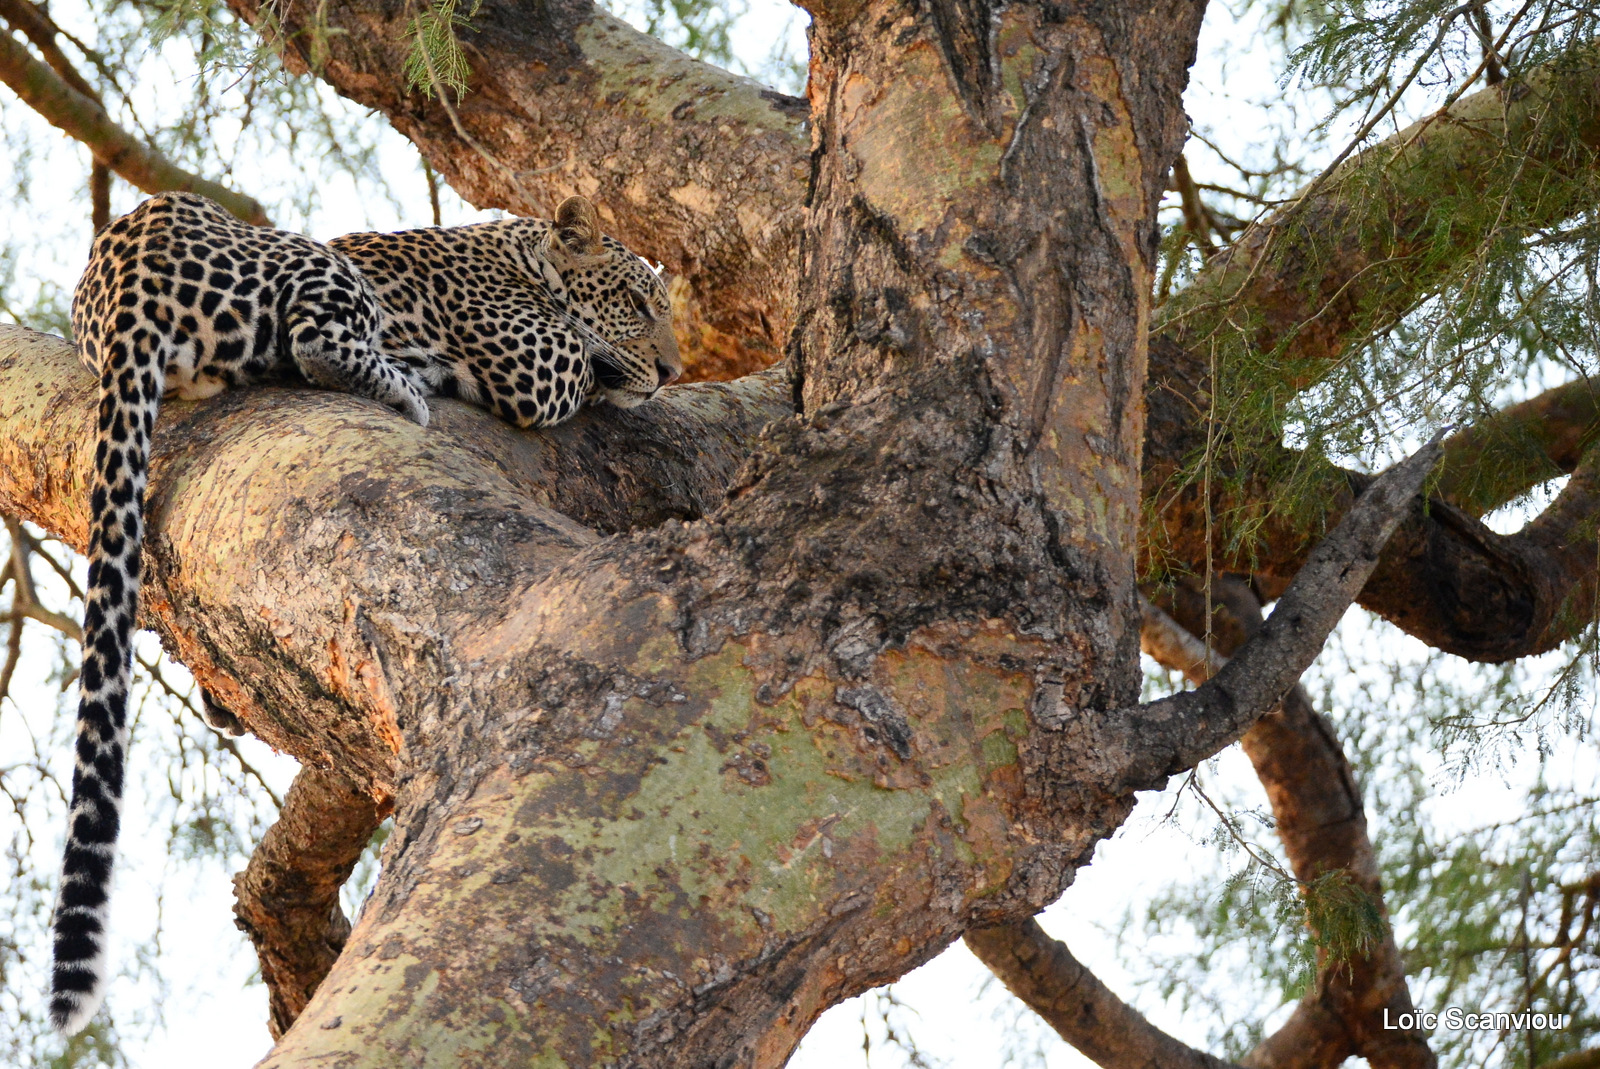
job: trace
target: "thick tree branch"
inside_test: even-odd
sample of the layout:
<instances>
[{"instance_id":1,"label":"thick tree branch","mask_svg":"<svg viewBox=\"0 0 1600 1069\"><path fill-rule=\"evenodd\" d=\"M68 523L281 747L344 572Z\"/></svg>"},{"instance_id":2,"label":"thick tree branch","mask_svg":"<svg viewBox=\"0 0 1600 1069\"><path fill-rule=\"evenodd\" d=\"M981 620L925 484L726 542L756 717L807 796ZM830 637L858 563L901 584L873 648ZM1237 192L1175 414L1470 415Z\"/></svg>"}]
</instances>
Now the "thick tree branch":
<instances>
[{"instance_id":1,"label":"thick tree branch","mask_svg":"<svg viewBox=\"0 0 1600 1069\"><path fill-rule=\"evenodd\" d=\"M437 425L473 464L484 464L539 504L558 508L584 525L608 533L698 517L719 502L764 426L791 413L788 387L779 368L732 383L674 386L656 402L631 412L595 405L564 425L534 434L521 433L477 408L440 399ZM86 503L68 492L84 459L63 424L52 442L52 431L26 422L66 417L92 393L92 385L69 342L23 328L0 324L0 404L11 404L0 440L0 499L19 502L15 512L82 545ZM173 403L163 417L187 426L183 415L203 411L191 405ZM223 404L261 392L278 399L293 395L265 388L228 395ZM338 395L298 390L298 395L327 401Z\"/></svg>"},{"instance_id":2,"label":"thick tree branch","mask_svg":"<svg viewBox=\"0 0 1600 1069\"><path fill-rule=\"evenodd\" d=\"M322 753L381 797L406 776L391 868L339 971L363 989L364 1020L319 994L273 1059L398 1065L441 1036L433 1009L448 1001L462 1026L449 1040L521 1065L543 1058L776 1063L826 1003L899 970L979 920L1014 919L1053 895L1150 774L1122 735L1081 749L1103 774L1095 780L1063 757L1066 710L1116 711L1129 701L1141 366L1154 202L1184 126L1178 99L1199 16L1198 4L1159 3L1111 18L1085 7L1069 25L1026 8L989 15L884 2L830 11L817 30L818 157L794 363L807 418L779 424L713 521L595 545L592 532L528 501L527 477L347 397L261 391L170 414L162 425L151 496L150 610L188 660L252 688L239 697L298 753ZM87 394L39 388L0 355L8 413L49 435L0 450L0 497L82 532L82 457L60 457L87 439ZM559 34L521 42L490 84L593 83ZM1248 666L1260 691L1295 657L1296 642L1266 643ZM596 100L629 101L627 82L583 98L583 121L606 146ZM351 23L334 49L385 38ZM738 187L671 185L686 201ZM701 817L709 805L738 814L737 826ZM659 116L623 131L681 130ZM507 139L544 125L501 121ZM596 1007L612 1022L596 1049Z\"/></svg>"},{"instance_id":3,"label":"thick tree branch","mask_svg":"<svg viewBox=\"0 0 1600 1069\"><path fill-rule=\"evenodd\" d=\"M1345 871L1381 903L1381 888L1354 777L1331 730L1296 684L1278 707L1258 721L1240 740L1266 787L1296 877L1307 882L1337 868ZM967 932L965 943L1012 991L1076 1048L1106 1069L1229 1065L1164 1034L1116 996L1031 919L1017 924ZM1323 961L1316 986L1290 1020L1242 1063L1255 1069L1333 1069L1356 1054L1380 1069L1427 1069L1436 1063L1422 1035L1383 1029L1384 1010L1393 1018L1412 1009L1401 960L1390 933L1353 961ZM1238 579L1219 581L1211 623L1206 619L1204 594L1184 587L1169 604L1184 624L1145 601L1141 645L1157 660L1202 687L1229 662L1219 650L1234 652L1261 628L1259 604ZM1210 630L1211 648L1194 636Z\"/></svg>"},{"instance_id":4,"label":"thick tree branch","mask_svg":"<svg viewBox=\"0 0 1600 1069\"><path fill-rule=\"evenodd\" d=\"M789 313L772 310L791 290L773 264L788 264L805 171L799 108L770 106L759 87L684 60L581 3L515 14L490 6L465 36L480 78L458 109L469 131L512 168L540 203L531 203L456 137L442 109L396 92L405 47L398 14L330 7L329 22L351 32L329 37L331 53L322 75L343 92L386 113L474 200L536 214L570 192L590 193L612 209L611 230L689 278L675 288L701 307L682 316L685 350L700 349L705 373L720 377L751 365L741 353L775 354ZM1483 146L1510 146L1543 166L1579 169L1589 126L1562 123L1562 114L1592 114L1593 72L1569 66L1465 98L1411 142L1398 138L1347 165L1296 217L1287 239L1282 215L1269 221L1211 268L1164 313L1184 339L1208 337L1225 310L1239 323L1263 323L1250 343L1269 345L1292 333L1291 358L1325 367L1350 337L1409 307L1483 237L1467 227L1452 233L1457 259L1431 251L1424 271L1406 258L1421 233L1415 221L1440 208L1440 181L1462 202L1511 193L1518 222L1561 216L1572 205L1548 194L1553 185L1513 181L1513 168ZM1549 571L1540 547L1500 543L1487 529L1442 525L1418 510L1421 535L1400 540L1414 553L1392 570L1420 575L1454 607L1506 607L1514 623L1498 641L1447 606L1404 622L1425 640L1466 656L1498 660L1545 648L1568 632L1547 625L1562 614L1545 593L1571 584L1528 581ZM1152 353L1145 487L1161 523L1155 542L1177 559L1199 562L1213 548L1200 544L1202 504L1195 489L1171 500L1167 482L1204 442L1206 361L1199 345L1184 348L1159 335ZM1257 562L1284 578L1293 573L1312 539L1304 524L1272 517L1262 537L1284 560ZM1271 487L1245 484L1235 498L1212 501L1220 548L1228 545L1235 510L1271 498ZM664 79L632 82L614 75L664 59L675 65ZM713 99L743 118L722 133L721 118L696 102ZM291 50L307 56L312 27L290 25ZM1339 516L1352 496L1344 485L1330 487L1330 514ZM1364 602L1382 613L1411 596L1404 589L1386 601L1378 592ZM1368 201L1384 214L1381 227L1356 210ZM1292 329L1315 310L1314 328ZM1228 560L1223 567L1250 567L1249 560ZM1311 373L1296 362L1291 379ZM517 56L546 57L531 67ZM743 248L763 250L750 262Z\"/></svg>"},{"instance_id":5,"label":"thick tree branch","mask_svg":"<svg viewBox=\"0 0 1600 1069\"><path fill-rule=\"evenodd\" d=\"M154 520L207 533L178 560L149 574L143 612L200 683L268 742L311 765L337 759L347 776L392 794L395 753L391 684L377 652L385 625L366 618L397 595L395 561L416 559L415 570L400 573L413 604L451 615L474 603L486 621L507 610L499 585L512 575L538 574L596 538L589 529L549 510L547 501L603 531L697 516L721 496L760 426L786 409L783 389L772 372L733 384L673 387L660 402L627 414L600 406L547 435L525 435L469 406L441 401L434 425L421 437L347 394L267 389L234 392L202 405L168 404L157 433L148 512ZM66 341L14 327L0 327L0 509L54 531L81 548L87 532L87 466L93 455L94 385ZM434 519L397 521L396 543L341 544L339 531L364 529L388 509L420 509ZM301 480L300 471L312 473L300 496L252 511L248 488ZM353 614L330 630L312 607L343 586ZM459 559L450 577L423 559L453 558L467 544L480 546L478 559ZM262 607L292 604L291 589L305 591L306 618ZM283 561L269 576L252 561ZM214 621L203 630L183 621L199 615ZM170 544L153 521L155 551ZM241 540L259 548L242 555L229 547ZM274 442L270 452L257 448L263 434ZM396 635L408 647L424 636ZM338 579L314 579L331 567Z\"/></svg>"},{"instance_id":6,"label":"thick tree branch","mask_svg":"<svg viewBox=\"0 0 1600 1069\"><path fill-rule=\"evenodd\" d=\"M28 0L0 0L0 18L27 37L53 71L60 75L70 88L82 95L98 101L98 94L77 71L58 45L56 39L60 32L58 27L46 13Z\"/></svg>"},{"instance_id":7,"label":"thick tree branch","mask_svg":"<svg viewBox=\"0 0 1600 1069\"><path fill-rule=\"evenodd\" d=\"M60 29L46 13L28 0L0 0L0 18L22 32L37 49L48 65L74 90L83 96L99 102L99 94L79 73L61 49L56 40L61 34ZM91 222L96 233L110 223L110 203L111 169L97 157L92 163L89 183L91 199Z\"/></svg>"},{"instance_id":8,"label":"thick tree branch","mask_svg":"<svg viewBox=\"0 0 1600 1069\"><path fill-rule=\"evenodd\" d=\"M372 798L338 773L307 766L297 775L278 817L253 853L245 870L234 877L236 925L250 937L259 958L262 978L269 995L269 1030L275 1040L294 1022L341 952L351 930L339 904L339 894L384 815Z\"/></svg>"},{"instance_id":9,"label":"thick tree branch","mask_svg":"<svg viewBox=\"0 0 1600 1069\"><path fill-rule=\"evenodd\" d=\"M979 921L1016 920L1053 895L1130 802L1083 779L1026 710L1048 672L1072 701L1107 710L1131 699L1139 395L1154 205L1184 129L1179 97L1202 7L1187 0L1077 10L1070 20L1026 6L994 12L880 0L818 20L812 70L819 153L793 353L804 416L773 425L723 506L704 519L584 546L548 569L488 560L478 581L501 585L440 619L469 550L434 537L425 484L388 485L411 469L364 450L383 482L358 525L318 470L293 474L295 494L311 479L320 516L310 548L268 540L253 556L281 563L283 581L354 582L383 659L407 677L393 715L405 779L383 878L344 955L266 1064L406 1065L422 1053L502 1064L780 1064L822 1008L910 966ZM325 592L293 622L299 657L314 664L341 594ZM425 589L404 576L422 548L439 552ZM325 560L346 523L363 531L335 571ZM151 545L157 573L178 557ZM162 514L151 530L190 530Z\"/></svg>"},{"instance_id":10,"label":"thick tree branch","mask_svg":"<svg viewBox=\"0 0 1600 1069\"><path fill-rule=\"evenodd\" d=\"M1476 518L1562 471L1574 471L1579 453L1595 434L1589 384L1581 379L1516 406L1448 440L1440 490L1466 504L1465 510L1445 500L1413 503L1357 601L1437 649L1477 661L1500 662L1547 651L1576 634L1593 617L1592 594L1596 578L1589 476L1575 477L1545 513L1516 533L1500 534ZM1225 470L1216 474L1214 569L1253 572L1270 592L1281 591L1311 543L1314 528L1306 517L1281 511L1263 516L1259 506L1277 492L1270 479L1251 472L1235 483ZM1176 554L1199 572L1205 569L1204 511L1197 488L1152 490L1147 480L1147 491L1161 493L1146 508L1162 522L1154 537L1164 538L1173 516L1186 516L1194 528L1183 532L1188 546ZM1333 471L1321 489L1323 512L1329 523L1343 515L1372 476L1352 471ZM1178 419L1173 392L1151 393L1152 423ZM1232 521L1261 520L1255 543L1229 543ZM1169 367L1176 350L1166 338L1152 346L1152 364ZM1260 454L1278 453L1282 467L1293 467L1292 455L1276 444L1262 443Z\"/></svg>"},{"instance_id":11,"label":"thick tree branch","mask_svg":"<svg viewBox=\"0 0 1600 1069\"><path fill-rule=\"evenodd\" d=\"M464 130L503 166L492 165L458 135L444 107L420 94L405 94L404 60L411 47L405 7L340 0L321 5L276 5L269 25L259 0L232 0L233 10L281 39L291 66L309 70L318 51L317 73L347 97L383 112L465 199L480 207L501 207L520 215L549 216L564 197L582 193L600 206L605 230L683 279L677 290L680 341L692 369L725 378L769 364L781 354L793 315L795 246L809 165L806 103L686 56L628 26L586 0L534 4L505 0L483 2L459 34L474 69L470 89L455 106Z\"/></svg>"},{"instance_id":12,"label":"thick tree branch","mask_svg":"<svg viewBox=\"0 0 1600 1069\"><path fill-rule=\"evenodd\" d=\"M191 191L208 196L248 223L266 225L269 221L263 209L255 200L179 167L117 125L97 100L72 86L62 76L31 55L27 48L7 33L0 33L0 79L24 102L54 126L86 145L97 160L147 194L171 190Z\"/></svg>"},{"instance_id":13,"label":"thick tree branch","mask_svg":"<svg viewBox=\"0 0 1600 1069\"><path fill-rule=\"evenodd\" d=\"M1585 45L1521 78L1474 93L1349 159L1315 189L1253 227L1156 314L1156 329L1194 352L1195 369L1203 371L1211 342L1225 355L1240 341L1256 352L1269 353L1284 345L1284 397L1310 383L1354 343L1386 329L1459 271L1463 261L1488 238L1488 228L1551 226L1592 203L1594 188L1586 176L1600 142L1600 51ZM1441 236L1440 219L1451 220L1451 230Z\"/></svg>"},{"instance_id":14,"label":"thick tree branch","mask_svg":"<svg viewBox=\"0 0 1600 1069\"><path fill-rule=\"evenodd\" d=\"M967 946L1009 989L1079 1051L1105 1069L1239 1069L1231 1063L1195 1049L1156 1028L1144 1016L1121 1000L1071 954L1066 945L1048 936L1034 919L1012 925L972 930L963 937Z\"/></svg>"},{"instance_id":15,"label":"thick tree branch","mask_svg":"<svg viewBox=\"0 0 1600 1069\"><path fill-rule=\"evenodd\" d=\"M1584 454L1600 432L1600 382L1583 377L1495 413L1448 438L1434 494L1476 519L1552 478L1575 470Z\"/></svg>"},{"instance_id":16,"label":"thick tree branch","mask_svg":"<svg viewBox=\"0 0 1600 1069\"><path fill-rule=\"evenodd\" d=\"M1595 618L1597 569L1596 522L1600 517L1600 456L1591 451L1579 464L1555 501L1518 533L1498 534L1463 512L1440 502L1414 508L1392 541L1359 603L1438 649L1479 661L1500 662L1543 652L1576 635Z\"/></svg>"}]
</instances>

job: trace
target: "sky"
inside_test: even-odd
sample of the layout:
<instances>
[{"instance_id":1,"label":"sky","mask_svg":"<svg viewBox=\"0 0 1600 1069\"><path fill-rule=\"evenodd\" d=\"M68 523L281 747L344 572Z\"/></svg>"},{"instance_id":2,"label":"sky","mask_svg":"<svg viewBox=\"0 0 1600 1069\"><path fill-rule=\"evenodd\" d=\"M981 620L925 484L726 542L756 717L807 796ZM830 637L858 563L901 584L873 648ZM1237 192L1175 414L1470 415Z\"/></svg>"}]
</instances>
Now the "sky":
<instances>
[{"instance_id":1,"label":"sky","mask_svg":"<svg viewBox=\"0 0 1600 1069\"><path fill-rule=\"evenodd\" d=\"M133 837L118 879L112 955L128 953L128 934L159 929L169 990L158 994L164 1023L128 1040L133 1064L171 1069L243 1069L266 1053L265 1000L246 941L232 926L230 873L221 864L179 864ZM807 1036L791 1064L802 1069L896 1069L909 1057L887 1036L885 1020L939 1064L978 1069L1012 1063L1065 1067L1089 1064L1010 1000L959 943L892 986L892 996L869 994L828 1011ZM1197 821L1167 819L1174 805L1171 791L1145 796L1129 821L1101 846L1064 897L1039 919L1115 991L1183 1040L1204 1044L1207 1021L1135 982L1149 973L1152 946L1140 940L1138 923L1124 928L1172 879L1222 862ZM1261 49L1250 46L1251 21L1235 21L1223 4L1211 4L1187 110L1232 155L1248 157L1271 141L1271 129L1230 123L1225 119L1241 100L1275 102L1275 122L1294 125L1304 104L1275 84ZM1433 817L1445 827L1464 829L1491 822L1521 804L1526 788L1539 773L1593 786L1597 776L1589 749L1559 741L1544 765L1529 760L1455 781L1442 754L1432 772L1441 788ZM425 189L410 147L390 133L382 148L384 170L413 184L395 200L367 196L349 179L333 178L320 190L320 204L297 224L324 239L348 230L394 228L427 223ZM775 52L804 55L804 15L785 3L751 0L734 33L735 49L748 70L760 70ZM35 630L17 691L29 705L71 716L48 680L56 654ZM1422 646L1356 613L1340 629L1343 642L1421 660ZM1204 775L1246 806L1266 804L1236 748L1209 765ZM35 250L46 281L70 288L86 248L62 238ZM294 774L295 762L246 737L240 747L281 794ZM129 799L130 825L166 811L161 777L137 778ZM26 718L0 714L0 763L13 762L36 746ZM55 164L64 176L53 192L65 217L78 212L78 150L65 144ZM109 998L121 1008L148 1005L153 997L148 981L114 981ZM447 196L447 224L491 217ZM57 841L41 838L35 853L51 879ZM1240 993L1231 1010L1246 1018L1263 1011ZM42 755L65 780L70 758L63 752ZM1211 163L1196 149L1190 163L1203 181ZM270 166L247 176L271 186ZM1282 1005L1266 1022L1270 1029L1292 1009ZM134 198L124 188L119 209L131 208ZM144 648L154 656L159 646L147 635Z\"/></svg>"}]
</instances>

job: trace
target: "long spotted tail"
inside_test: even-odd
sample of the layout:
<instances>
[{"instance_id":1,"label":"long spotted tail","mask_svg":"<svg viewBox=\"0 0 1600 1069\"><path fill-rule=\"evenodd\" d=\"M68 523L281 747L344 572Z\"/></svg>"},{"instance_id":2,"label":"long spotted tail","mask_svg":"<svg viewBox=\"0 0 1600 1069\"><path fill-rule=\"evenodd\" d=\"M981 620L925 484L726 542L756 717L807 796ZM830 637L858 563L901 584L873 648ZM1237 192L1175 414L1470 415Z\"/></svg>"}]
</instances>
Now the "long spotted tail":
<instances>
[{"instance_id":1,"label":"long spotted tail","mask_svg":"<svg viewBox=\"0 0 1600 1069\"><path fill-rule=\"evenodd\" d=\"M164 362L150 335L142 331L101 340L102 392L90 512L91 528L73 784L60 888L52 920L53 962L49 1011L52 1024L67 1036L83 1028L103 1000L107 974L106 957L109 903L123 792L131 673L131 643L136 626L143 534L143 506L151 433L162 394Z\"/></svg>"}]
</instances>

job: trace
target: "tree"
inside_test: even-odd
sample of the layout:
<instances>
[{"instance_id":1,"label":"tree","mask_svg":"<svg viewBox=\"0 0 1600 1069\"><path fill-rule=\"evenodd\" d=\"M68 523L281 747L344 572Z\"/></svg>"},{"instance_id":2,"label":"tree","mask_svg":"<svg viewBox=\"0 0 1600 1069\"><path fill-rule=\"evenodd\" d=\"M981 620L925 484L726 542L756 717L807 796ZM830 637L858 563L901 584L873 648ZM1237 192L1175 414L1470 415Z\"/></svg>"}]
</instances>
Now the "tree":
<instances>
[{"instance_id":1,"label":"tree","mask_svg":"<svg viewBox=\"0 0 1600 1069\"><path fill-rule=\"evenodd\" d=\"M424 434L339 395L256 391L169 416L157 441L147 613L181 661L255 732L307 766L241 881L240 915L258 943L282 1040L265 1065L471 1057L482 1063L777 1064L829 1003L903 972L961 936L1013 989L1102 1064L1207 1059L1133 1018L1026 919L1056 896L1145 790L1250 731L1322 955L1316 990L1255 1064L1431 1063L1425 1042L1377 1023L1411 1007L1365 834L1329 835L1324 816L1350 805L1347 764L1299 695L1261 725L1353 597L1441 649L1492 662L1553 648L1592 620L1595 547L1585 446L1593 420L1584 380L1485 419L1380 481L1332 466L1299 397L1447 287L1469 283L1486 242L1564 223L1593 203L1588 134L1594 84L1577 51L1496 83L1317 177L1301 197L1216 251L1207 206L1189 182L1185 224L1205 262L1152 314L1161 257L1156 211L1186 133L1181 98L1203 10L1197 5L982 7L881 2L815 6L806 102L691 60L590 7L482 4L460 30L472 75L458 95L448 34L453 7L262 8L235 5L302 69L385 115L468 200L530 214L573 191L599 202L609 230L677 275L684 349L723 371L785 363L727 384L686 387L642 413L589 412L549 435L525 436L454 405ZM65 345L13 330L0 350L0 508L80 544L90 388ZM21 96L134 184L159 182L58 64L24 4L0 71ZM379 817L396 817L376 895L348 935L334 895ZM1519 535L1495 535L1477 517L1555 470L1574 473L1551 507ZM1211 682L1138 706L1136 637L1167 661ZM1441 453L1445 472L1425 508L1414 490ZM1455 331L1510 331L1519 318L1483 315ZM1492 458L1533 436L1538 464ZM1251 600L1283 596L1267 624Z\"/></svg>"}]
</instances>

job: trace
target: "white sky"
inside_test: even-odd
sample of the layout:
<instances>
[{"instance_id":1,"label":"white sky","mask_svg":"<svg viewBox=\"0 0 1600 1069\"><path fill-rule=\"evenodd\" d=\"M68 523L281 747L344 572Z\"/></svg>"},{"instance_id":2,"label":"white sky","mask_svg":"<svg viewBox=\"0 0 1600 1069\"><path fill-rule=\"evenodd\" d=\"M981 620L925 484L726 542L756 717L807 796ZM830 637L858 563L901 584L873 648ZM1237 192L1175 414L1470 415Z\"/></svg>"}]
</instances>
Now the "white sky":
<instances>
[{"instance_id":1,"label":"white sky","mask_svg":"<svg viewBox=\"0 0 1600 1069\"><path fill-rule=\"evenodd\" d=\"M264 990L253 981L254 961L244 937L233 928L229 876L217 865L177 865L147 850L135 836L126 843L113 917L116 933L148 932L161 922L156 896L164 874L194 879L192 888L167 882L163 966L173 985L164 1003L165 1026L128 1045L134 1065L174 1069L244 1069L267 1051ZM1044 912L1040 921L1117 992L1183 1039L1203 1043L1206 1025L1134 986L1124 960L1139 961L1148 948L1120 944L1116 931L1126 912L1136 913L1175 876L1217 864L1215 851L1161 818L1172 802L1164 795L1144 799L1134 817L1105 844L1061 901ZM946 1064L977 1069L1005 1064L1006 1055L1038 1042L1051 1068L1090 1064L1023 1015L1019 1028L1015 1007L960 944L894 985L896 996L915 1010L896 1013L895 1023ZM1228 122L1233 98L1280 98L1261 50L1250 45L1250 27L1234 23L1221 3L1212 3L1187 110L1232 153L1249 156L1271 140L1269 131ZM386 173L416 176L403 206L362 194L347 178L332 178L322 190L322 205L306 223L307 231L322 238L353 229L388 228L427 223L425 191L410 147L391 133L386 142ZM873 1052L863 1052L863 1000L857 998L828 1012L804 1041L792 1064L803 1069L830 1069L865 1064L877 1069L905 1065L904 1056L884 1046L880 1026L868 1020ZM1434 819L1459 829L1490 822L1523 805L1523 792L1540 765L1525 760L1508 771L1478 776L1440 799ZM752 0L734 38L748 69L759 69L776 48L804 55L803 14L775 0ZM43 199L44 211L82 219L80 152L66 144L54 165L64 178ZM23 671L31 678L15 690L21 700L47 708L56 701L43 682L53 655L36 633ZM1547 775L1593 786L1597 776L1591 751L1561 741L1546 768ZM86 248L64 240L39 251L46 277L70 288ZM12 762L31 748L22 717L0 714L0 764ZM296 766L246 738L246 754L285 790ZM1406 638L1376 637L1357 613L1344 626L1352 641L1377 641L1420 658L1420 645ZM1234 750L1209 775L1214 782L1252 783L1254 777ZM151 993L117 981L108 996L119 1008L143 1005ZM264 165L239 181L254 194L270 197L272 167ZM131 828L158 802L135 788L129 799ZM449 198L446 223L466 222L479 214ZM36 851L53 872L58 831ZM121 187L118 210L130 208L135 196ZM51 757L64 781L70 755ZM0 204L0 226L19 227L26 221L6 218ZM1190 162L1205 177L1204 153L1195 153ZM113 957L129 951L122 938L113 938ZM1262 1011L1252 1004L1236 1007L1245 1017ZM1280 108L1279 122L1298 121Z\"/></svg>"}]
</instances>

